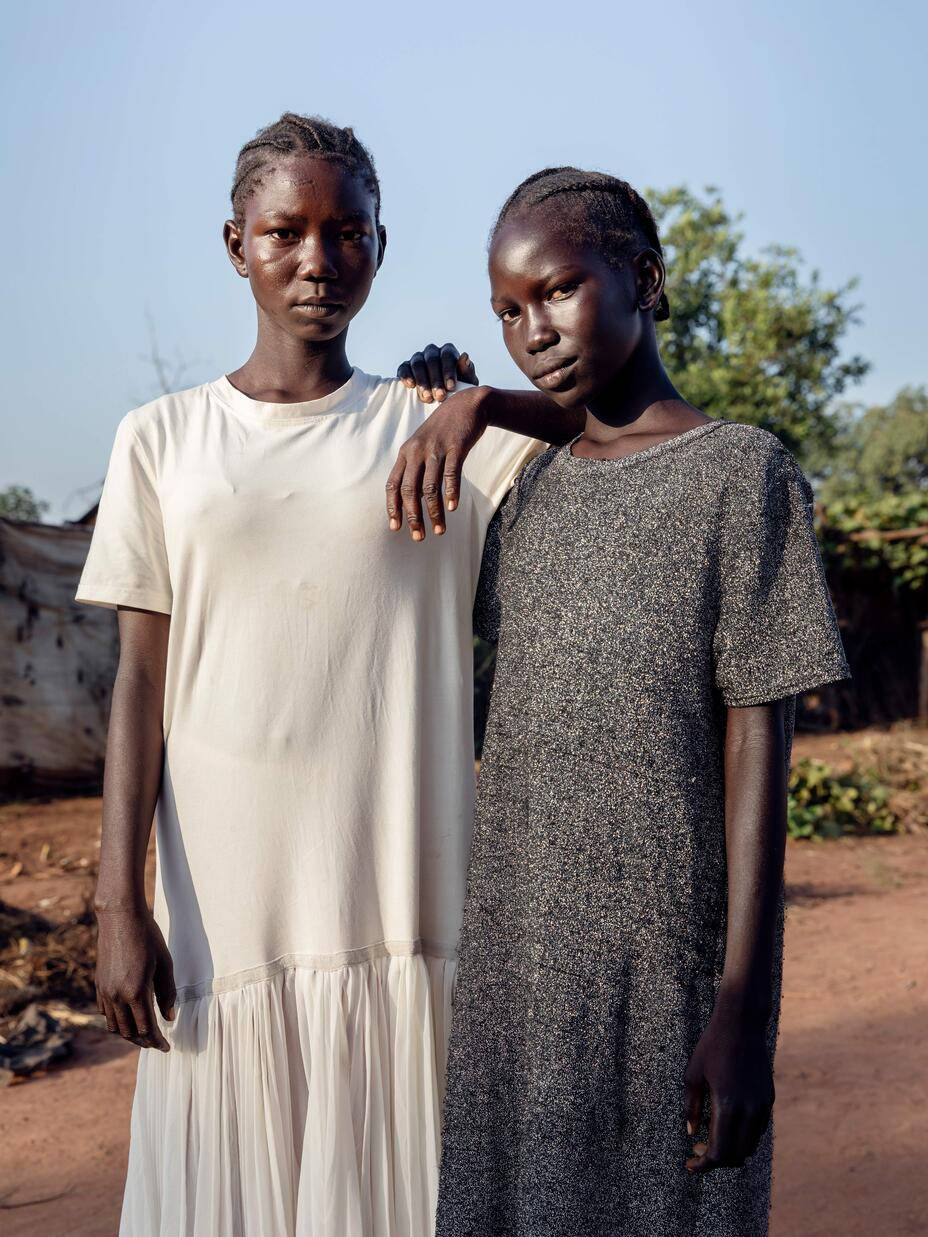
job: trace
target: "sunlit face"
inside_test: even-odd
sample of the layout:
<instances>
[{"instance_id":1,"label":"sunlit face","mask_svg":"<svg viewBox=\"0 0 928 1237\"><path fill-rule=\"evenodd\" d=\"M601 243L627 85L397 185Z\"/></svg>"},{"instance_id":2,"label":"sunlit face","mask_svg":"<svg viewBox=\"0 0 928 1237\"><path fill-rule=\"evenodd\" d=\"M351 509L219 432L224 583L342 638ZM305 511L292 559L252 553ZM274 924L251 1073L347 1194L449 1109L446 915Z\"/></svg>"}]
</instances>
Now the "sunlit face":
<instances>
[{"instance_id":1,"label":"sunlit face","mask_svg":"<svg viewBox=\"0 0 928 1237\"><path fill-rule=\"evenodd\" d=\"M495 235L490 249L489 264L492 308L500 320L507 349L518 367L538 387L566 409L590 403L617 375L639 343L643 328L634 273L630 266L616 270L595 250L570 240L569 227L541 208L525 212L506 221Z\"/></svg>"},{"instance_id":2,"label":"sunlit face","mask_svg":"<svg viewBox=\"0 0 928 1237\"><path fill-rule=\"evenodd\" d=\"M376 223L374 197L359 177L342 164L306 155L283 156L272 171L265 172L246 202L243 225L227 222L225 232L228 254L239 272L248 278L260 311L284 331L308 341L324 342L341 334L364 304L382 259L386 236Z\"/></svg>"}]
</instances>

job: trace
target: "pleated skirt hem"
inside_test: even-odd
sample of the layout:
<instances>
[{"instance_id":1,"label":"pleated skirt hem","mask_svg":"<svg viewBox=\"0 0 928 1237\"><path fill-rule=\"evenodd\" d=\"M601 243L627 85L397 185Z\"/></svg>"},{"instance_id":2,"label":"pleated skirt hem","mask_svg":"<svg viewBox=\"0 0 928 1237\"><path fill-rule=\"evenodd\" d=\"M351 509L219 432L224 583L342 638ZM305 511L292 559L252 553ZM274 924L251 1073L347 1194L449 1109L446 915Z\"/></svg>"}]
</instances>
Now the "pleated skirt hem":
<instances>
[{"instance_id":1,"label":"pleated skirt hem","mask_svg":"<svg viewBox=\"0 0 928 1237\"><path fill-rule=\"evenodd\" d=\"M178 1005L174 1024L163 1024L171 1052L142 1051L132 1112L129 1163L119 1237L432 1237L437 1193L441 1112L455 967L453 959L416 954L377 957L335 969L283 968L261 981L188 999Z\"/></svg>"}]
</instances>

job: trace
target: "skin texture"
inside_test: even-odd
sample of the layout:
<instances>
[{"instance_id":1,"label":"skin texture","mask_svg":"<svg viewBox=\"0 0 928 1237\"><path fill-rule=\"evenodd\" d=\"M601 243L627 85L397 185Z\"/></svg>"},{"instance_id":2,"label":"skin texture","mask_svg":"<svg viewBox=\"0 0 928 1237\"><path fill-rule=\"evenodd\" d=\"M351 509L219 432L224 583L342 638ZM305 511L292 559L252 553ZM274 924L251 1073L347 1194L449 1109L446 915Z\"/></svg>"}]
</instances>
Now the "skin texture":
<instances>
[{"instance_id":1,"label":"skin texture","mask_svg":"<svg viewBox=\"0 0 928 1237\"><path fill-rule=\"evenodd\" d=\"M96 980L97 1004L110 1030L141 1046L169 1050L152 1011L155 999L165 1019L172 1020L175 997L172 962L165 941L148 907L144 887L145 859L164 760L162 722L165 674L170 616L143 610L119 607L120 658L112 698L105 767L100 865L95 896L98 937Z\"/></svg>"},{"instance_id":2,"label":"skin texture","mask_svg":"<svg viewBox=\"0 0 928 1237\"><path fill-rule=\"evenodd\" d=\"M228 376L233 385L252 398L268 402L297 402L324 397L351 378L346 349L348 325L366 301L386 250L386 230L376 223L374 199L362 180L337 162L301 155L284 157L265 175L246 202L244 221L227 220L223 234L229 258L239 275L248 279L256 302L258 329L256 347L246 364Z\"/></svg>"},{"instance_id":3,"label":"skin texture","mask_svg":"<svg viewBox=\"0 0 928 1237\"><path fill-rule=\"evenodd\" d=\"M543 207L508 219L493 239L489 260L492 299L510 355L525 375L568 415L584 414L581 436L572 448L575 455L616 460L670 439L710 420L679 395L662 366L653 319L664 285L664 263L655 251L643 247L616 270L596 251L574 245L555 217ZM775 926L782 879L786 826L786 774L783 700L759 706L727 709L725 750L728 911L725 969L714 1009L681 1080L681 1107L690 1135L698 1128L705 1103L710 1104L709 1141L694 1144L686 1168L694 1174L741 1164L755 1149L769 1121L775 1093L764 1033L772 1009ZM681 1113L670 1112L666 1120L681 1120ZM411 371L409 377L421 384L421 376Z\"/></svg>"},{"instance_id":4,"label":"skin texture","mask_svg":"<svg viewBox=\"0 0 928 1237\"><path fill-rule=\"evenodd\" d=\"M421 543L427 532L422 513L423 500L433 533L441 536L446 530L445 504L450 512L458 506L463 462L489 424L548 442L566 443L582 429L583 415L581 410L564 411L546 397L532 392L500 390L480 384L447 397L447 386L454 387L454 378L448 379L457 366L458 382L476 382L472 361L449 343L440 349L432 343L398 368L397 375L409 388L416 388L423 402L445 403L445 407L433 412L416 433L403 444L386 484L387 515L391 531L400 531L404 518L412 540Z\"/></svg>"}]
</instances>

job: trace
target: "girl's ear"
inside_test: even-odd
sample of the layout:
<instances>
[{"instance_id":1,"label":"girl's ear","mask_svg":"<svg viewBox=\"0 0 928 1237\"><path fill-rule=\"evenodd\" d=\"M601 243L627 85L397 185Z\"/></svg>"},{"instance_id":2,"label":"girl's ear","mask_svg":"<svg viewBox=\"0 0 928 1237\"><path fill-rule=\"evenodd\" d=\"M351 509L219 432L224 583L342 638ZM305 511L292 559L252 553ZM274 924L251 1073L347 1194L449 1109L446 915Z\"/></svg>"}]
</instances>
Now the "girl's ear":
<instances>
[{"instance_id":1,"label":"girl's ear","mask_svg":"<svg viewBox=\"0 0 928 1237\"><path fill-rule=\"evenodd\" d=\"M248 274L244 251L244 246L240 228L234 220L227 220L224 225L223 238L228 256L240 277L247 278Z\"/></svg>"},{"instance_id":2,"label":"girl's ear","mask_svg":"<svg viewBox=\"0 0 928 1237\"><path fill-rule=\"evenodd\" d=\"M667 299L664 293L665 269L661 256L653 249L644 249L636 257L634 262L639 312L652 312L659 321L669 315Z\"/></svg>"},{"instance_id":3,"label":"girl's ear","mask_svg":"<svg viewBox=\"0 0 928 1237\"><path fill-rule=\"evenodd\" d=\"M379 270L383 262L387 241L387 234L384 225L378 225L378 232L379 248L377 260L377 270Z\"/></svg>"}]
</instances>

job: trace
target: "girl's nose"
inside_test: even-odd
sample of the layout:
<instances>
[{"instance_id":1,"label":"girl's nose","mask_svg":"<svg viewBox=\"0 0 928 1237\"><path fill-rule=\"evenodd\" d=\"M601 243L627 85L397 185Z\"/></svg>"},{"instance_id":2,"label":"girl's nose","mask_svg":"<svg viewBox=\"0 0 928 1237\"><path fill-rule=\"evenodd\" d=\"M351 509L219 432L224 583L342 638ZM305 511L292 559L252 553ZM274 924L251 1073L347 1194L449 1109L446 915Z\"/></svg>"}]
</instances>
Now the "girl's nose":
<instances>
[{"instance_id":1,"label":"girl's nose","mask_svg":"<svg viewBox=\"0 0 928 1237\"><path fill-rule=\"evenodd\" d=\"M545 314L527 312L525 316L525 348L531 354L543 351L559 341L559 336Z\"/></svg>"},{"instance_id":2,"label":"girl's nose","mask_svg":"<svg viewBox=\"0 0 928 1237\"><path fill-rule=\"evenodd\" d=\"M307 236L301 248L300 261L298 271L298 277L306 280L314 280L319 282L337 279L338 272L322 236Z\"/></svg>"}]
</instances>

